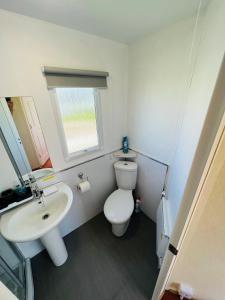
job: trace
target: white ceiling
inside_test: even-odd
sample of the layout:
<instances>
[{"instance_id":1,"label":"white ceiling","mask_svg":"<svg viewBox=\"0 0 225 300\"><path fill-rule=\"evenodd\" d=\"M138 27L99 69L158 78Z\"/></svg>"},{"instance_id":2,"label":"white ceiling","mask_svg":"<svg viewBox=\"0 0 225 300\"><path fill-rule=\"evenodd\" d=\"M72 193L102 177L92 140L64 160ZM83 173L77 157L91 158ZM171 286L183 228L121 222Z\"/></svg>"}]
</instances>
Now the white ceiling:
<instances>
[{"instance_id":1,"label":"white ceiling","mask_svg":"<svg viewBox=\"0 0 225 300\"><path fill-rule=\"evenodd\" d=\"M152 31L184 18L192 15L196 12L199 0L0 0L0 8L54 23L60 25L97 35L110 39L126 43L131 42Z\"/></svg>"}]
</instances>

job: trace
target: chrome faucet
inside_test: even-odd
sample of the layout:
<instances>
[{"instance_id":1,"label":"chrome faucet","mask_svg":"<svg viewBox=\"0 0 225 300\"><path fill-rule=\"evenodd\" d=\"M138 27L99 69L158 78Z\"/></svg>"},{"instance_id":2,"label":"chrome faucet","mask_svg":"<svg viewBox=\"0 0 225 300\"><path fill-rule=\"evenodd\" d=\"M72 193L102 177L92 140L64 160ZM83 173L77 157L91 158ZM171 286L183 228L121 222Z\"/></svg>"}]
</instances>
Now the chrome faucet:
<instances>
[{"instance_id":1,"label":"chrome faucet","mask_svg":"<svg viewBox=\"0 0 225 300\"><path fill-rule=\"evenodd\" d=\"M38 183L37 185L36 178L31 174L29 174L29 183L33 197L33 200L39 200L43 206L44 205L43 196L42 198L43 194L43 190L39 188Z\"/></svg>"},{"instance_id":2,"label":"chrome faucet","mask_svg":"<svg viewBox=\"0 0 225 300\"><path fill-rule=\"evenodd\" d=\"M42 190L38 187L37 183L35 183L31 185L31 189L34 200L38 200L41 199L41 198L43 194L43 190Z\"/></svg>"}]
</instances>

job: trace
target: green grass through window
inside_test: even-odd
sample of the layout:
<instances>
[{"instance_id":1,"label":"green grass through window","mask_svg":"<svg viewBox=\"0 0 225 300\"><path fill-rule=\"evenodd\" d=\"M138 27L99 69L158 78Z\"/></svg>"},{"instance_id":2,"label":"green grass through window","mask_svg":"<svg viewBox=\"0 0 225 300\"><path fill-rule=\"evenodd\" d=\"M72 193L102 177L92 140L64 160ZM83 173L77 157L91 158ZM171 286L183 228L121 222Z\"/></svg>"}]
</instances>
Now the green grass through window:
<instances>
[{"instance_id":1,"label":"green grass through window","mask_svg":"<svg viewBox=\"0 0 225 300\"><path fill-rule=\"evenodd\" d=\"M70 114L63 116L63 122L67 122L82 121L94 121L96 119L95 112L93 111L84 111L82 112L73 112Z\"/></svg>"}]
</instances>

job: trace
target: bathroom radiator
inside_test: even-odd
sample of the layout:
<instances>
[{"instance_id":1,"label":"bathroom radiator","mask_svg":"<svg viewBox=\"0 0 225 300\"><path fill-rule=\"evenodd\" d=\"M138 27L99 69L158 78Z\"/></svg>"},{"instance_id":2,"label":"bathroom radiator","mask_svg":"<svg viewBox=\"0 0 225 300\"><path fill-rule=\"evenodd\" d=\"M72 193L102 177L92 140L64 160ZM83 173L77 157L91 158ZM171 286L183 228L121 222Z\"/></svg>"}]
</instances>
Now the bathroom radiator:
<instances>
[{"instance_id":1,"label":"bathroom radiator","mask_svg":"<svg viewBox=\"0 0 225 300\"><path fill-rule=\"evenodd\" d=\"M164 197L163 196L158 207L157 212L157 253L159 264L159 268L160 268L166 251L168 247L170 234L170 222L168 204L168 200Z\"/></svg>"}]
</instances>

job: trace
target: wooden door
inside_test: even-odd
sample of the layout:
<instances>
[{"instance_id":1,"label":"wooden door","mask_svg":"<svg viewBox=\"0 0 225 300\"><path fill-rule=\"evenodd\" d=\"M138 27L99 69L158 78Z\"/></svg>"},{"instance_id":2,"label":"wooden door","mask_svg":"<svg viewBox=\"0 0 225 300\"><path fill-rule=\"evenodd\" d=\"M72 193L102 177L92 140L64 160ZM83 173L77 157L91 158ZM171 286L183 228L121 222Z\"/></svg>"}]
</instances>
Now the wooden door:
<instances>
[{"instance_id":1,"label":"wooden door","mask_svg":"<svg viewBox=\"0 0 225 300\"><path fill-rule=\"evenodd\" d=\"M47 148L43 134L40 124L38 116L36 110L34 102L32 97L21 97L21 101L27 121L29 127L35 148L37 156L39 160L41 166L48 160L49 156Z\"/></svg>"}]
</instances>

